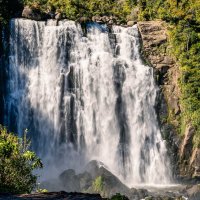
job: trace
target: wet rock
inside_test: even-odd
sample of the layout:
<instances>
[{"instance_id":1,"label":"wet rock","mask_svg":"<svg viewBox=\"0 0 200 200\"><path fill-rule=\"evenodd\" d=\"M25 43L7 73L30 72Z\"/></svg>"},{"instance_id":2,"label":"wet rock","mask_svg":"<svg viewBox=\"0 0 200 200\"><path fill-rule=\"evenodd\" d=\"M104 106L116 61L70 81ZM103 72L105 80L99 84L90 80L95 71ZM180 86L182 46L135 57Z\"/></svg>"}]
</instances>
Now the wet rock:
<instances>
[{"instance_id":1,"label":"wet rock","mask_svg":"<svg viewBox=\"0 0 200 200\"><path fill-rule=\"evenodd\" d=\"M91 161L87 164L85 168L86 172L87 172L91 175L93 179L97 177L98 175L99 177L99 170L101 167L105 167L105 166L102 162L94 160Z\"/></svg>"},{"instance_id":2,"label":"wet rock","mask_svg":"<svg viewBox=\"0 0 200 200\"><path fill-rule=\"evenodd\" d=\"M139 189L137 190L139 198L142 199L148 196L149 194L148 190L144 189Z\"/></svg>"},{"instance_id":3,"label":"wet rock","mask_svg":"<svg viewBox=\"0 0 200 200\"><path fill-rule=\"evenodd\" d=\"M47 14L48 15L50 19L55 19L55 12L51 11L48 11Z\"/></svg>"},{"instance_id":4,"label":"wet rock","mask_svg":"<svg viewBox=\"0 0 200 200\"><path fill-rule=\"evenodd\" d=\"M134 21L128 21L127 24L127 26L131 27L135 24L137 23Z\"/></svg>"},{"instance_id":5,"label":"wet rock","mask_svg":"<svg viewBox=\"0 0 200 200\"><path fill-rule=\"evenodd\" d=\"M113 174L105 168L106 166L102 163L94 160L90 162L86 167L87 172L90 173L93 179L93 183L99 177L101 177L103 187L101 191L95 191L95 189L92 184L91 186L87 191L87 192L92 193L98 192L99 193L103 196L106 197L110 197L115 194L118 193L125 195L129 197L130 196L130 192L129 188L125 185Z\"/></svg>"},{"instance_id":6,"label":"wet rock","mask_svg":"<svg viewBox=\"0 0 200 200\"><path fill-rule=\"evenodd\" d=\"M61 20L62 18L62 14L60 13L56 13L55 18L57 20Z\"/></svg>"},{"instance_id":7,"label":"wet rock","mask_svg":"<svg viewBox=\"0 0 200 200\"><path fill-rule=\"evenodd\" d=\"M118 19L116 18L118 17L112 16L99 16L97 15L92 17L92 21L95 22L102 24L105 24L112 25L116 24Z\"/></svg>"},{"instance_id":8,"label":"wet rock","mask_svg":"<svg viewBox=\"0 0 200 200\"><path fill-rule=\"evenodd\" d=\"M130 191L131 191L131 195L128 197L131 199L137 200L138 199L144 199L149 196L149 194L148 190L144 189L139 189L131 188Z\"/></svg>"},{"instance_id":9,"label":"wet rock","mask_svg":"<svg viewBox=\"0 0 200 200\"><path fill-rule=\"evenodd\" d=\"M107 16L103 16L102 18L101 16L101 21L105 23L109 22L110 18Z\"/></svg>"},{"instance_id":10,"label":"wet rock","mask_svg":"<svg viewBox=\"0 0 200 200\"><path fill-rule=\"evenodd\" d=\"M25 7L22 13L22 17L29 19L35 20L37 21L44 20L48 18L48 15L45 13L43 13L39 10L41 9L33 8L28 7L30 6L25 6Z\"/></svg>"},{"instance_id":11,"label":"wet rock","mask_svg":"<svg viewBox=\"0 0 200 200\"><path fill-rule=\"evenodd\" d=\"M187 194L189 198L189 200L199 200L200 198L200 184L193 186L187 190Z\"/></svg>"},{"instance_id":12,"label":"wet rock","mask_svg":"<svg viewBox=\"0 0 200 200\"><path fill-rule=\"evenodd\" d=\"M81 191L85 191L89 189L88 188L92 185L93 179L92 181L92 176L89 174L91 173L85 172L80 174L79 173L78 177L80 185L80 189Z\"/></svg>"},{"instance_id":13,"label":"wet rock","mask_svg":"<svg viewBox=\"0 0 200 200\"><path fill-rule=\"evenodd\" d=\"M97 23L101 22L101 17L97 15L95 16L93 16L92 19L93 22L97 22Z\"/></svg>"},{"instance_id":14,"label":"wet rock","mask_svg":"<svg viewBox=\"0 0 200 200\"><path fill-rule=\"evenodd\" d=\"M65 170L62 174L60 174L59 178L60 182L61 180L62 186L66 192L80 192L80 183L78 175L77 177L74 170L72 169L67 169L69 170Z\"/></svg>"},{"instance_id":15,"label":"wet rock","mask_svg":"<svg viewBox=\"0 0 200 200\"><path fill-rule=\"evenodd\" d=\"M109 20L108 25L113 25L114 23L114 21L113 20Z\"/></svg>"}]
</instances>

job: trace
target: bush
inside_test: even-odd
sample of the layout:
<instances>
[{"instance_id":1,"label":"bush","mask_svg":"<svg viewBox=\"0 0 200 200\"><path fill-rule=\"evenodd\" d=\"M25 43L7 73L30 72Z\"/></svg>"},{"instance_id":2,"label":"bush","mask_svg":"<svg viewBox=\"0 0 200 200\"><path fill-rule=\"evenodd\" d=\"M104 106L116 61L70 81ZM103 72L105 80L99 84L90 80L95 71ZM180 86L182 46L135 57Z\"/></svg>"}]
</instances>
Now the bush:
<instances>
[{"instance_id":1,"label":"bush","mask_svg":"<svg viewBox=\"0 0 200 200\"><path fill-rule=\"evenodd\" d=\"M95 192L99 192L99 193L103 191L104 184L103 183L103 178L104 177L100 176L98 177L94 180L94 181L92 185L93 189Z\"/></svg>"},{"instance_id":2,"label":"bush","mask_svg":"<svg viewBox=\"0 0 200 200\"><path fill-rule=\"evenodd\" d=\"M32 174L33 169L41 168L42 166L41 160L38 158L34 152L28 150L30 146L30 141L26 139L26 131L23 139L19 138L12 133L9 133L4 127L0 126L0 193L30 193L36 186L37 176Z\"/></svg>"},{"instance_id":3,"label":"bush","mask_svg":"<svg viewBox=\"0 0 200 200\"><path fill-rule=\"evenodd\" d=\"M84 16L87 17L91 17L97 15L113 15L117 16L120 20L125 20L127 16L131 14L132 9L136 6L137 2L136 0L103 0L105 1L99 0L89 0L85 1L79 0L23 0L24 5L27 5L31 7L36 7L45 12L51 11L55 11L59 12L65 17L69 19L75 20L80 17Z\"/></svg>"},{"instance_id":4,"label":"bush","mask_svg":"<svg viewBox=\"0 0 200 200\"><path fill-rule=\"evenodd\" d=\"M129 200L126 196L122 195L119 193L115 194L117 195L112 196L110 200Z\"/></svg>"}]
</instances>

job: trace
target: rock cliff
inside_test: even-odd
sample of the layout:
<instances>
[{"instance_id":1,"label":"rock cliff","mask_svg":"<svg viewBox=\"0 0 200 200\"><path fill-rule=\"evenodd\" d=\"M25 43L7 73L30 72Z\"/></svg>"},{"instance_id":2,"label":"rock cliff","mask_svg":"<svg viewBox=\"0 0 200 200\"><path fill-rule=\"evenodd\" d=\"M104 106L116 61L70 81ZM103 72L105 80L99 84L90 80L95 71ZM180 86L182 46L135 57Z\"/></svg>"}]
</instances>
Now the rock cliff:
<instances>
[{"instance_id":1,"label":"rock cliff","mask_svg":"<svg viewBox=\"0 0 200 200\"><path fill-rule=\"evenodd\" d=\"M169 25L162 21L147 21L143 22L138 22L138 25L141 36L142 42L142 50L143 56L145 61L152 66L155 70L155 77L158 85L160 89L160 93L157 108L159 121L164 139L166 139L167 143L174 169L174 171L178 176L190 178L196 176L194 177L199 177L200 165L200 150L197 148L193 148L192 140L194 131L192 127L188 124L183 136L179 134L180 130L181 123L180 121L181 115L180 94L181 96L180 88L178 83L180 76L180 72L178 62L171 53L170 38L167 29Z\"/></svg>"}]
</instances>

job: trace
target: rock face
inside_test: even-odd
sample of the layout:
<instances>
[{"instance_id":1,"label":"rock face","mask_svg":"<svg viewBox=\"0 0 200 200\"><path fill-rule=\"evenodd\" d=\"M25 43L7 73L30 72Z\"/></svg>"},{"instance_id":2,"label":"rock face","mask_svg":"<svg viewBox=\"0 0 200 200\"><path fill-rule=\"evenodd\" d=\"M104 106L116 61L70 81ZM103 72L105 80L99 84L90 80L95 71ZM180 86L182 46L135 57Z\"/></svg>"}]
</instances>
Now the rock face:
<instances>
[{"instance_id":1,"label":"rock face","mask_svg":"<svg viewBox=\"0 0 200 200\"><path fill-rule=\"evenodd\" d=\"M175 61L167 52L168 51L170 47L168 46L167 39L168 39L167 34L167 30L166 25L164 22L160 21L151 21L147 22L139 22L138 25L142 37L143 45L143 52L145 56L150 63L156 70L158 77L157 77L159 85L161 85L164 92L168 97L167 98L168 103L170 108L173 110L174 114L179 114L180 110L178 97L180 93L179 91L178 84L179 73L178 68Z\"/></svg>"},{"instance_id":2,"label":"rock face","mask_svg":"<svg viewBox=\"0 0 200 200\"><path fill-rule=\"evenodd\" d=\"M190 167L191 165L194 169L193 177L196 178L198 178L199 180L200 176L200 150L199 148L195 148L195 150L193 150L192 156L190 160Z\"/></svg>"},{"instance_id":3,"label":"rock face","mask_svg":"<svg viewBox=\"0 0 200 200\"><path fill-rule=\"evenodd\" d=\"M169 56L168 51L170 47L167 42L168 37L167 36L167 31L166 24L161 21L151 21L147 22L139 22L138 25L141 35L143 43L143 52L145 57L156 70L157 80L158 84L160 85L164 95L165 95L170 112L169 114L175 116L173 120L174 126L178 125L176 121L176 115L179 115L180 113L179 99L180 93L178 85L179 72L178 67L173 57Z\"/></svg>"},{"instance_id":4,"label":"rock face","mask_svg":"<svg viewBox=\"0 0 200 200\"><path fill-rule=\"evenodd\" d=\"M36 20L36 21L45 20L48 18L48 15L44 13L42 13L39 9L33 8L28 7L30 6L25 6L23 11L22 13L22 17L29 19Z\"/></svg>"},{"instance_id":5,"label":"rock face","mask_svg":"<svg viewBox=\"0 0 200 200\"><path fill-rule=\"evenodd\" d=\"M198 161L200 156L199 153L199 149L194 150L192 145L193 131L192 127L188 126L186 129L184 138L182 139L178 134L176 130L180 129L180 117L181 109L179 101L180 94L180 90L178 84L178 80L180 76L180 73L177 62L169 52L171 47L168 42L167 24L162 21L149 21L147 22L138 22L138 25L143 45L142 47L143 55L145 59L155 70L155 76L157 83L160 87L160 91L158 103L157 107L158 115L164 139L166 139L169 151L173 165L175 173L181 176L186 176L191 177L192 175L196 176L199 175L200 163Z\"/></svg>"}]
</instances>

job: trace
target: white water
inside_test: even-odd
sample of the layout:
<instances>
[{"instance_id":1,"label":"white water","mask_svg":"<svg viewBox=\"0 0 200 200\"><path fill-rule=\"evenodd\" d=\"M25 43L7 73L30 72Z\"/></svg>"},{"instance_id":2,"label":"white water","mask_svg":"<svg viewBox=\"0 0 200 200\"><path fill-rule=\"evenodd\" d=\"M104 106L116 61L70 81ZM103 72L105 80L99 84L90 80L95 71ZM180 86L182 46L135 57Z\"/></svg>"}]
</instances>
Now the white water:
<instances>
[{"instance_id":1,"label":"white water","mask_svg":"<svg viewBox=\"0 0 200 200\"><path fill-rule=\"evenodd\" d=\"M48 175L59 173L68 168L79 170L89 161L95 159L102 162L128 185L145 184L169 184L171 177L170 173L171 169L166 154L165 142L162 140L154 107L156 99L157 90L153 76L153 69L143 64L139 54L139 40L137 26L126 28L114 26L111 34L107 32L107 27L96 24L87 24L87 37L84 37L80 26L71 21L60 21L58 27L52 20L47 23L21 19L15 19L11 21L10 54L8 73L9 78L7 92L6 108L7 116L5 120L9 126L15 128L21 135L27 127L33 140L33 146L48 166Z\"/></svg>"}]
</instances>

